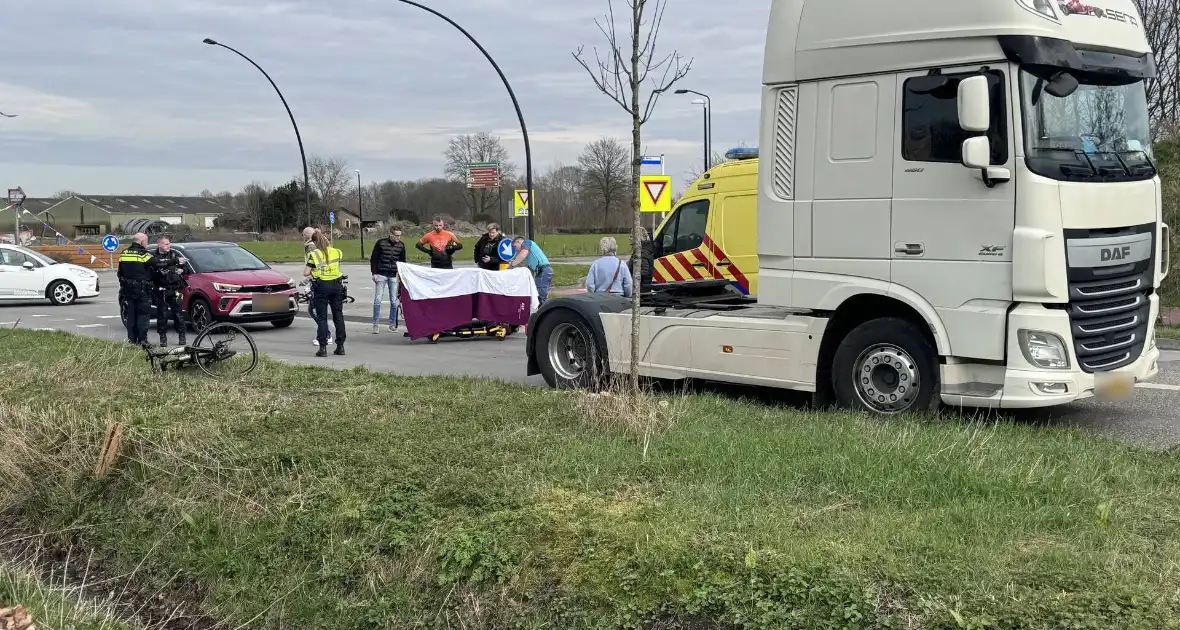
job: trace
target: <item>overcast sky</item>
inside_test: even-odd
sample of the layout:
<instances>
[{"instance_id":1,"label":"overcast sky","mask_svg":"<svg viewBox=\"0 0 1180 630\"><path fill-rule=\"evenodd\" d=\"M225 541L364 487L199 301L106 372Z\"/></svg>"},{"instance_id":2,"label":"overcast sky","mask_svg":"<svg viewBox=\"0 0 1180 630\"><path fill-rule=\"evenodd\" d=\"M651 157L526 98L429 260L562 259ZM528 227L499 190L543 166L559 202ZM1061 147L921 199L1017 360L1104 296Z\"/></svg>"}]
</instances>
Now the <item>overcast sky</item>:
<instances>
[{"instance_id":1,"label":"overcast sky","mask_svg":"<svg viewBox=\"0 0 1180 630\"><path fill-rule=\"evenodd\" d=\"M427 12L389 0L185 0L44 0L34 3L0 0L5 10L5 51L0 60L0 110L18 118L0 118L0 188L22 186L30 196L46 196L65 188L93 194L194 194L205 188L236 191L254 179L276 184L301 171L294 135L280 101L261 74L230 51L200 43L208 36L241 50L265 68L283 90L299 125L308 154L340 156L362 171L365 182L440 175L447 140L459 134L489 131L501 136L514 159L524 167L523 145L511 102L491 67L461 34ZM420 0L455 19L477 37L502 66L520 100L529 129L536 173L559 161L573 163L584 144L608 134L629 142L628 116L596 88L570 55L580 45L601 46L603 39L593 21L606 11L606 0ZM694 59L691 73L681 86L710 94L714 105L714 148L720 152L742 142L757 144L760 71L769 0L737 0L719 14L710 0L671 0L660 42L666 52L674 48ZM644 133L645 152L667 154L668 170L680 188L685 171L703 160L701 107L692 105L691 96L665 96Z\"/></svg>"}]
</instances>

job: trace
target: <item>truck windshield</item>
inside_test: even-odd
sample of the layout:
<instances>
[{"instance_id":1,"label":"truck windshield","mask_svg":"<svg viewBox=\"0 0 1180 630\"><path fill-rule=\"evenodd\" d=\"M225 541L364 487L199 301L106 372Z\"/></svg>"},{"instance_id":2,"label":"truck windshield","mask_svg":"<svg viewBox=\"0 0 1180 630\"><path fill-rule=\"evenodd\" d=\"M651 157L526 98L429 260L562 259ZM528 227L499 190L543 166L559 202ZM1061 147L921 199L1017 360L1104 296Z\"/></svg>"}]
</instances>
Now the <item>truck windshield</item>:
<instances>
[{"instance_id":1,"label":"truck windshield","mask_svg":"<svg viewBox=\"0 0 1180 630\"><path fill-rule=\"evenodd\" d=\"M1151 179L1156 173L1153 163L1147 99L1142 80L1119 84L1101 84L1090 81L1091 76L1075 76L1079 83L1076 90L1066 96L1054 96L1046 89L1057 70L1021 70L1021 89L1026 162L1033 172L1056 180L1092 182L1132 181Z\"/></svg>"}]
</instances>

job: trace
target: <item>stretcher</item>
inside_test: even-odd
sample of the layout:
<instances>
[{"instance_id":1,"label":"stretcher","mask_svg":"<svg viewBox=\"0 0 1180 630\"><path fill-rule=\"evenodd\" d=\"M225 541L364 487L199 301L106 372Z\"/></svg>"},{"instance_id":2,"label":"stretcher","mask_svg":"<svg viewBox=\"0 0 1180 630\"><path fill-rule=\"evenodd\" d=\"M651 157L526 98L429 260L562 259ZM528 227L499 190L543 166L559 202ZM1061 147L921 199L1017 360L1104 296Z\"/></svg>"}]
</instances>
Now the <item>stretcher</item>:
<instances>
[{"instance_id":1,"label":"stretcher","mask_svg":"<svg viewBox=\"0 0 1180 630\"><path fill-rule=\"evenodd\" d=\"M403 319L407 329L405 336L414 340L425 339L432 343L447 337L462 339L491 338L502 340L513 334L528 323L529 317L540 306L534 280L529 270L521 268L502 271L490 271L477 268L435 269L399 263L399 294Z\"/></svg>"}]
</instances>

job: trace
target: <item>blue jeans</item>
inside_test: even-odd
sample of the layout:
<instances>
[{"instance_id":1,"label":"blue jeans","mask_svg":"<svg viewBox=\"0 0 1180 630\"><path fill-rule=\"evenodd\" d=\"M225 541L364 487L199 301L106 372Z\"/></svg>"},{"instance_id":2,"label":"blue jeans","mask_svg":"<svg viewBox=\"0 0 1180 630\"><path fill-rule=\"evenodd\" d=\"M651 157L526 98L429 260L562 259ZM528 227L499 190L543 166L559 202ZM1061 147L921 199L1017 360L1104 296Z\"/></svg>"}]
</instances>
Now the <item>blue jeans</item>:
<instances>
[{"instance_id":1,"label":"blue jeans","mask_svg":"<svg viewBox=\"0 0 1180 630\"><path fill-rule=\"evenodd\" d=\"M399 303L398 292L399 282L397 277L378 276L375 282L375 291L373 305L373 319L374 325L379 324L380 320L382 300L383 295L387 290L389 294L390 313L389 318L390 325L396 326L398 323L398 309Z\"/></svg>"},{"instance_id":2,"label":"blue jeans","mask_svg":"<svg viewBox=\"0 0 1180 630\"><path fill-rule=\"evenodd\" d=\"M538 272L534 272L535 281L537 289L540 304L544 304L547 300L548 294L553 278L553 271L551 266L544 266Z\"/></svg>"}]
</instances>

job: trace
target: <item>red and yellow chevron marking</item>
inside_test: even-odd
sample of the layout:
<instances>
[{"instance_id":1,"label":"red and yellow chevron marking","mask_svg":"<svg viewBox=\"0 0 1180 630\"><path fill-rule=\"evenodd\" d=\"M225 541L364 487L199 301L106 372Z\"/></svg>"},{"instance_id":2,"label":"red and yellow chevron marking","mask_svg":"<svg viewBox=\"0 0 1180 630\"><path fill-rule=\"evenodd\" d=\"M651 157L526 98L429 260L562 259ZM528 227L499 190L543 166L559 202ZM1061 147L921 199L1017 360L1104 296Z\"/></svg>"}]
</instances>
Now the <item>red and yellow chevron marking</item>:
<instances>
[{"instance_id":1,"label":"red and yellow chevron marking","mask_svg":"<svg viewBox=\"0 0 1180 630\"><path fill-rule=\"evenodd\" d=\"M744 293L748 295L750 290L750 283L743 273L734 265L718 265L720 261L728 259L723 250L707 235L700 247L656 259L653 270L653 282L660 283L697 281L712 279L730 279ZM694 266L694 263L702 263L703 267Z\"/></svg>"}]
</instances>

